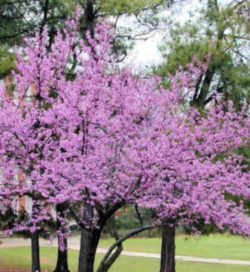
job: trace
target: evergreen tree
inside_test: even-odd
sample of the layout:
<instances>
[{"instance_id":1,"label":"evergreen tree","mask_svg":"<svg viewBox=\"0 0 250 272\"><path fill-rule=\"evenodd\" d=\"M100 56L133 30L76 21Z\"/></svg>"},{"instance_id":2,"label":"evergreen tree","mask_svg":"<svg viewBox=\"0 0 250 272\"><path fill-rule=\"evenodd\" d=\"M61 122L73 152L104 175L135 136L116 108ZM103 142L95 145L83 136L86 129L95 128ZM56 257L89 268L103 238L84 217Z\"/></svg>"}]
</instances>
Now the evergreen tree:
<instances>
[{"instance_id":1,"label":"evergreen tree","mask_svg":"<svg viewBox=\"0 0 250 272\"><path fill-rule=\"evenodd\" d=\"M173 74L178 69L180 65L184 66L190 62L195 54L200 60L204 60L206 56L210 56L210 63L208 69L197 82L196 88L196 92L193 98L193 104L203 107L213 99L215 95L215 91L219 92L226 99L232 99L237 109L244 103L250 103L250 82L249 55L246 49L250 46L249 35L249 18L246 12L247 10L246 5L247 1L232 1L226 5L219 5L216 0L207 1L206 7L201 12L199 19L195 22L189 21L183 26L176 24L172 26L170 33L171 39L165 42L162 46L162 51L166 61L161 67L157 69L157 72L162 75L169 73Z\"/></svg>"}]
</instances>

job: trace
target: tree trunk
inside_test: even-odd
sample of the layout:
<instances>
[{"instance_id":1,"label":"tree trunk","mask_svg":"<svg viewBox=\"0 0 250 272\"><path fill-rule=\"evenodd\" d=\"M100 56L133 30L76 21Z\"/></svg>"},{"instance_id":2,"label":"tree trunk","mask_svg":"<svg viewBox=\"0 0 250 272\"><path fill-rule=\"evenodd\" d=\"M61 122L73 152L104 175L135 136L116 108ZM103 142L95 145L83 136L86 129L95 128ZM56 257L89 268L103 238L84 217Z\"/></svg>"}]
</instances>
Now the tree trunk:
<instances>
[{"instance_id":1,"label":"tree trunk","mask_svg":"<svg viewBox=\"0 0 250 272\"><path fill-rule=\"evenodd\" d=\"M67 244L67 240L66 237L63 241L64 245L64 247L63 251L59 245L58 248L57 262L55 270L52 272L70 272L68 268L68 253L67 255L68 251ZM58 245L60 241L61 243L59 236L58 238Z\"/></svg>"},{"instance_id":2,"label":"tree trunk","mask_svg":"<svg viewBox=\"0 0 250 272\"><path fill-rule=\"evenodd\" d=\"M36 231L35 232L31 234L31 241L32 259L32 272L40 272L40 261L39 244L39 233L40 232Z\"/></svg>"},{"instance_id":3,"label":"tree trunk","mask_svg":"<svg viewBox=\"0 0 250 272\"><path fill-rule=\"evenodd\" d=\"M163 227L162 232L162 237L161 256L161 261L160 272L175 272L175 226L170 227L170 226L167 225Z\"/></svg>"},{"instance_id":4,"label":"tree trunk","mask_svg":"<svg viewBox=\"0 0 250 272\"><path fill-rule=\"evenodd\" d=\"M64 218L65 218L65 214L64 213L65 209L65 205L61 204L59 204L56 206L57 218L57 230L60 230L61 232L62 233L57 235L58 239L58 249L57 262L55 270L52 272L69 272L68 263L68 255L67 238L63 237L62 234L64 234L66 230L65 231L65 226L63 225L59 219L59 217Z\"/></svg>"},{"instance_id":5,"label":"tree trunk","mask_svg":"<svg viewBox=\"0 0 250 272\"><path fill-rule=\"evenodd\" d=\"M78 272L94 272L94 264L97 246L100 238L101 229L97 229L91 230L92 229L86 230L84 228L81 232L81 239L80 250L79 259Z\"/></svg>"}]
</instances>

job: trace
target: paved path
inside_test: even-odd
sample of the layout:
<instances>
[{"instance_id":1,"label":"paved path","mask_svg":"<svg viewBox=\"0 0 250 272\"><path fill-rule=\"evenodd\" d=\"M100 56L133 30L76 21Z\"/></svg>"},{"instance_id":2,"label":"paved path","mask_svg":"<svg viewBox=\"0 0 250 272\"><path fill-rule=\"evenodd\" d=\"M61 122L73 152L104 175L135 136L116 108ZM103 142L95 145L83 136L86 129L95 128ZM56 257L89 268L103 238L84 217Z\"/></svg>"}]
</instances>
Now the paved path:
<instances>
[{"instance_id":1,"label":"paved path","mask_svg":"<svg viewBox=\"0 0 250 272\"><path fill-rule=\"evenodd\" d=\"M209 263L226 264L245 265L250 266L250 261L234 260L225 259L209 258L198 257L180 256L176 255L176 260L178 260L192 262ZM4 239L0 239L2 242L2 244L0 244L0 248L8 248L20 246L30 246L30 241L29 239L17 238L2 238ZM151 258L155 258L159 259L160 258L160 254L153 253L133 252L128 251L124 251L123 250L122 255L129 256L142 257ZM79 250L80 246L79 241L79 237L70 237L68 240L68 245L70 249L74 249ZM40 239L40 245L45 246L54 247L58 246L56 240L49 241L49 240ZM98 248L97 252L100 253L104 253L108 250L104 248Z\"/></svg>"}]
</instances>

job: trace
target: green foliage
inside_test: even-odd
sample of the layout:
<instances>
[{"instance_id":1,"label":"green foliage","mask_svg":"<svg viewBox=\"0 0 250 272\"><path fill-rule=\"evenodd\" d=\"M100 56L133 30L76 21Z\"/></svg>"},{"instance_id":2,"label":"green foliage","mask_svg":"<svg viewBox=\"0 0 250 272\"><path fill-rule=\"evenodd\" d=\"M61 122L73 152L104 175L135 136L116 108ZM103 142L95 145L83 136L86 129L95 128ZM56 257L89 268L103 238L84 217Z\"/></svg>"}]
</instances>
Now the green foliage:
<instances>
[{"instance_id":1,"label":"green foliage","mask_svg":"<svg viewBox=\"0 0 250 272\"><path fill-rule=\"evenodd\" d=\"M19 1L17 0L0 0L0 44L7 44L12 45L21 42L21 35L27 34L29 31L29 29L32 25L32 20L27 20L25 15L27 11L32 8L32 3L28 0Z\"/></svg>"},{"instance_id":2,"label":"green foliage","mask_svg":"<svg viewBox=\"0 0 250 272\"><path fill-rule=\"evenodd\" d=\"M138 221L135 217L130 215L131 214L123 214L125 215L117 216L116 218L117 228L120 229L125 229L129 230L134 229L140 227L140 223Z\"/></svg>"},{"instance_id":3,"label":"green foliage","mask_svg":"<svg viewBox=\"0 0 250 272\"><path fill-rule=\"evenodd\" d=\"M47 25L50 36L50 43L52 43L57 30L63 27L64 20L68 17L75 7L74 1L66 0L50 0L46 1L42 0L25 0L21 1L17 0L0 0L0 78L1 78L10 73L11 70L15 68L14 62L15 60L15 55L8 50L15 45L23 46L23 38L26 36L32 36L35 32L40 31Z\"/></svg>"},{"instance_id":4,"label":"green foliage","mask_svg":"<svg viewBox=\"0 0 250 272\"><path fill-rule=\"evenodd\" d=\"M15 54L8 52L7 48L3 48L1 49L0 50L0 78L4 77L5 75L9 74L12 69L15 69L15 63L14 65L15 59L16 59Z\"/></svg>"},{"instance_id":5,"label":"green foliage","mask_svg":"<svg viewBox=\"0 0 250 272\"><path fill-rule=\"evenodd\" d=\"M138 228L141 226L141 223L137 213L134 206L129 206L125 208L125 211L120 214L116 216L116 223L117 229L125 229L129 230L133 229ZM140 215L139 215L144 225L150 224L154 217L152 210L143 208L139 208L141 209L138 209Z\"/></svg>"},{"instance_id":6,"label":"green foliage","mask_svg":"<svg viewBox=\"0 0 250 272\"><path fill-rule=\"evenodd\" d=\"M4 214L0 214L0 229L1 231L6 230L7 230L12 227L13 224L15 219L16 219L16 215L14 214L12 209L8 209Z\"/></svg>"},{"instance_id":7,"label":"green foliage","mask_svg":"<svg viewBox=\"0 0 250 272\"><path fill-rule=\"evenodd\" d=\"M17 0L0 0L0 44L4 44L10 46L18 44L22 44L23 38L25 36L29 36L34 35L35 32L40 31L46 26L47 26L52 39L58 29L63 27L64 20L72 13L75 8L76 0L72 1L68 0L25 0L21 1Z\"/></svg>"},{"instance_id":8,"label":"green foliage","mask_svg":"<svg viewBox=\"0 0 250 272\"><path fill-rule=\"evenodd\" d=\"M103 0L101 1L96 1L101 10L109 14L117 15L126 14L130 15L131 14L138 14L143 10L146 8L151 8L164 2L163 0L112 0Z\"/></svg>"}]
</instances>

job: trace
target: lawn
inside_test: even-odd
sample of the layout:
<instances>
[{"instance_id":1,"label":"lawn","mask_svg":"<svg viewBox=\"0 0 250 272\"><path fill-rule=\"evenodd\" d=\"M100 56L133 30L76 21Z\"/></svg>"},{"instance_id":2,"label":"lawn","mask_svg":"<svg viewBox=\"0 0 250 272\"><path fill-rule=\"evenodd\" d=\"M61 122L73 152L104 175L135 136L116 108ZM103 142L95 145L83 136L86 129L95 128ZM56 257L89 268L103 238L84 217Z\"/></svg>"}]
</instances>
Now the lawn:
<instances>
[{"instance_id":1,"label":"lawn","mask_svg":"<svg viewBox=\"0 0 250 272\"><path fill-rule=\"evenodd\" d=\"M183 235L178 235L176 239L176 255L192 256L229 259L243 260L250 261L250 240L238 236L234 236L227 234L222 235L220 234L213 234L215 235L203 236L196 236L198 237ZM127 240L124 244L124 250L131 251L153 253L160 253L161 243L161 238L135 238ZM105 239L100 242L100 247L109 247L112 243L112 239Z\"/></svg>"},{"instance_id":2,"label":"lawn","mask_svg":"<svg viewBox=\"0 0 250 272\"><path fill-rule=\"evenodd\" d=\"M29 269L31 264L30 253L30 249L27 247L19 247L17 248L0 249L0 271L7 271L8 268L18 268ZM136 272L150 272L159 271L159 259L132 257L121 256L116 264L112 267L111 272L129 272L127 271ZM250 268L249 266L230 265L212 264L197 263L185 262L177 261L177 272L221 272L249 272ZM52 271L55 265L56 255L56 248L41 247L41 260L43 271ZM78 252L75 250L70 250L69 255L69 263L71 272L76 272L77 266ZM102 256L102 255L98 253L97 260L97 264Z\"/></svg>"}]
</instances>

